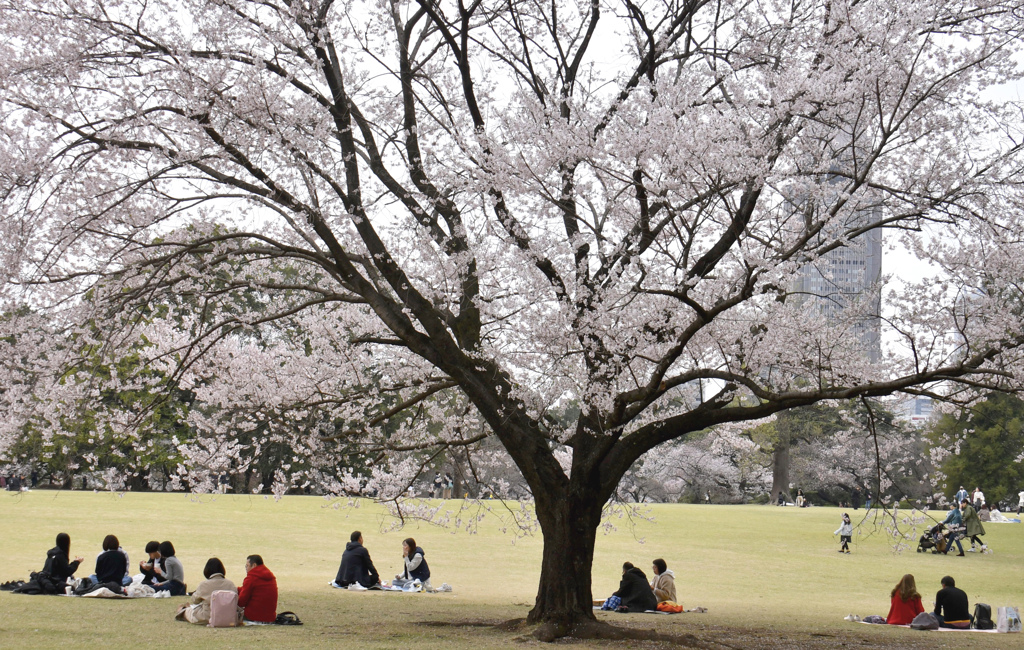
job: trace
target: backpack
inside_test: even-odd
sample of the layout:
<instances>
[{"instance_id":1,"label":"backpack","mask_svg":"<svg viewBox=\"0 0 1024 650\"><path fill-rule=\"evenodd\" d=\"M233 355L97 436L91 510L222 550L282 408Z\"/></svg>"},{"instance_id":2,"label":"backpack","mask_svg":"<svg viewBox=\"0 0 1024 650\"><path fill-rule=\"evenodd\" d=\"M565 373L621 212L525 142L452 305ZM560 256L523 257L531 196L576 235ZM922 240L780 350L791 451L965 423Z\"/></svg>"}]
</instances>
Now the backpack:
<instances>
[{"instance_id":1,"label":"backpack","mask_svg":"<svg viewBox=\"0 0 1024 650\"><path fill-rule=\"evenodd\" d=\"M916 615L910 625L911 629L920 630L935 630L939 629L939 625L938 620L935 615L929 612L923 612L917 615Z\"/></svg>"},{"instance_id":2,"label":"backpack","mask_svg":"<svg viewBox=\"0 0 1024 650\"><path fill-rule=\"evenodd\" d=\"M290 611L278 613L274 624L279 625L303 625L303 624L297 615Z\"/></svg>"},{"instance_id":3,"label":"backpack","mask_svg":"<svg viewBox=\"0 0 1024 650\"><path fill-rule=\"evenodd\" d=\"M986 630L994 629L995 625L992 619L991 607L987 604L977 603L974 610L973 619L971 623L971 629Z\"/></svg>"},{"instance_id":4,"label":"backpack","mask_svg":"<svg viewBox=\"0 0 1024 650\"><path fill-rule=\"evenodd\" d=\"M237 626L239 622L238 603L238 596L237 592L226 590L219 590L213 592L210 597L210 612L209 627L232 627Z\"/></svg>"}]
</instances>

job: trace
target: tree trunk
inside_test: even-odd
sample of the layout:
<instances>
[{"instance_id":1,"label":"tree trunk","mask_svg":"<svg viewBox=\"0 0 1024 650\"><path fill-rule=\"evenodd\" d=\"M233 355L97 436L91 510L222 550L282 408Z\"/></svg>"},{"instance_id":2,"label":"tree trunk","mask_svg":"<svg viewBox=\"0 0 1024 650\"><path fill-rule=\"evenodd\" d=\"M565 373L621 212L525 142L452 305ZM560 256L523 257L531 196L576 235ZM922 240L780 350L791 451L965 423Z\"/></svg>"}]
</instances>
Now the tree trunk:
<instances>
[{"instance_id":1,"label":"tree trunk","mask_svg":"<svg viewBox=\"0 0 1024 650\"><path fill-rule=\"evenodd\" d=\"M772 456L773 464L773 480L771 492L771 499L773 504L777 503L778 495L780 491L789 498L790 480L790 448L791 446L789 436L780 434L780 439L775 445Z\"/></svg>"},{"instance_id":2,"label":"tree trunk","mask_svg":"<svg viewBox=\"0 0 1024 650\"><path fill-rule=\"evenodd\" d=\"M537 514L543 534L543 553L540 582L535 606L529 613L528 622L553 624L558 630L554 636L564 636L580 623L595 620L592 607L592 566L597 529L600 522L602 502L594 496L582 495L559 498L549 494L536 499Z\"/></svg>"}]
</instances>

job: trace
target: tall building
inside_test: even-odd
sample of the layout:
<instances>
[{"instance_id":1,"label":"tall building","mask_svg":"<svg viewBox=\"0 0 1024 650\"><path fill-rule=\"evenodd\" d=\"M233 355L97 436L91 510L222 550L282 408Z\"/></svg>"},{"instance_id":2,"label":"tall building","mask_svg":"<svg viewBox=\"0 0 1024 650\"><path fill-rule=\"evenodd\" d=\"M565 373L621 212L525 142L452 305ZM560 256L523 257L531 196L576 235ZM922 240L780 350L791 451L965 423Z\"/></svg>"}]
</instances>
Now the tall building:
<instances>
[{"instance_id":1,"label":"tall building","mask_svg":"<svg viewBox=\"0 0 1024 650\"><path fill-rule=\"evenodd\" d=\"M867 347L870 360L877 361L881 356L881 297L879 285L882 257L882 229L873 229L842 246L826 253L814 262L802 268L794 280L792 289L802 295L805 300L812 299L826 318L837 319L847 310L855 308L859 314L853 324L854 329ZM858 212L851 226L856 226L858 221L863 224L880 220L881 207Z\"/></svg>"}]
</instances>

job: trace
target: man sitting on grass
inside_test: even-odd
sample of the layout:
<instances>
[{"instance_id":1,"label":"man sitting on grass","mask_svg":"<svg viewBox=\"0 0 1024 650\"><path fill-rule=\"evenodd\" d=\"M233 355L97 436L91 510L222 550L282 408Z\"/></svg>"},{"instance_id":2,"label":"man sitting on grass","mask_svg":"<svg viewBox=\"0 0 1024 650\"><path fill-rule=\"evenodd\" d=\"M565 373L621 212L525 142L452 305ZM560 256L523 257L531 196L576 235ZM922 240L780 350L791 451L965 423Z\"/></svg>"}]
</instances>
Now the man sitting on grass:
<instances>
[{"instance_id":1,"label":"man sitting on grass","mask_svg":"<svg viewBox=\"0 0 1024 650\"><path fill-rule=\"evenodd\" d=\"M951 576L946 576L941 579L942 589L936 594L934 613L941 627L957 629L966 629L970 627L971 621L968 598L965 592L955 586L955 581Z\"/></svg>"},{"instance_id":2,"label":"man sitting on grass","mask_svg":"<svg viewBox=\"0 0 1024 650\"><path fill-rule=\"evenodd\" d=\"M360 531L354 531L350 537L351 541L347 544L338 573L332 585L339 588L346 588L350 585L357 584L367 589L379 584L379 575L373 564L367 549L363 545L363 539Z\"/></svg>"},{"instance_id":3,"label":"man sitting on grass","mask_svg":"<svg viewBox=\"0 0 1024 650\"><path fill-rule=\"evenodd\" d=\"M239 591L238 606L244 609L244 618L248 621L268 623L273 623L276 619L276 611L278 599L278 589L275 575L265 566L261 555L249 555L245 563L246 576Z\"/></svg>"}]
</instances>

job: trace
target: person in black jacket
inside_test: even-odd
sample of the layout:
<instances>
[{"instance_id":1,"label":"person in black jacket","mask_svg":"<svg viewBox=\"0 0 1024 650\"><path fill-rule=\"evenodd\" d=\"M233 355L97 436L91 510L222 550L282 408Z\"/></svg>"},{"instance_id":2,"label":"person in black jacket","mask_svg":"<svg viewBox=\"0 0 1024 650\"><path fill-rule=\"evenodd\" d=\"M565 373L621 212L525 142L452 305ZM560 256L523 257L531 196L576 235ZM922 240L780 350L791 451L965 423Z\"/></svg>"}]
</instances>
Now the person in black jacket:
<instances>
[{"instance_id":1,"label":"person in black jacket","mask_svg":"<svg viewBox=\"0 0 1024 650\"><path fill-rule=\"evenodd\" d=\"M144 577L141 583L150 586L160 581L160 577L157 572L157 568L163 570L162 560L159 550L160 543L157 541L151 541L146 544L145 551L148 555L148 559L139 562L140 571Z\"/></svg>"},{"instance_id":2,"label":"person in black jacket","mask_svg":"<svg viewBox=\"0 0 1024 650\"><path fill-rule=\"evenodd\" d=\"M942 627L961 629L969 628L972 618L969 609L969 602L966 593L955 586L955 580L950 576L946 576L941 579L942 589L936 593L934 614Z\"/></svg>"},{"instance_id":3,"label":"person in black jacket","mask_svg":"<svg viewBox=\"0 0 1024 650\"><path fill-rule=\"evenodd\" d=\"M352 584L358 584L365 588L369 588L379 584L379 575L373 564L369 554L363 545L363 539L360 531L354 531L350 537L350 541L347 545L336 577L333 586L344 588Z\"/></svg>"},{"instance_id":4,"label":"person in black jacket","mask_svg":"<svg viewBox=\"0 0 1024 650\"><path fill-rule=\"evenodd\" d=\"M69 561L70 553L70 536L65 533L59 533L56 538L56 546L47 553L47 558L44 565L43 572L57 582L63 582L74 575L83 559L82 557L76 557L74 561Z\"/></svg>"},{"instance_id":5,"label":"person in black jacket","mask_svg":"<svg viewBox=\"0 0 1024 650\"><path fill-rule=\"evenodd\" d=\"M649 610L656 610L658 602L643 571L626 561L623 566L623 572L619 588L613 595L618 596L621 600L620 608L625 607L630 613L642 612Z\"/></svg>"},{"instance_id":6,"label":"person in black jacket","mask_svg":"<svg viewBox=\"0 0 1024 650\"><path fill-rule=\"evenodd\" d=\"M125 555L119 548L119 542L116 536L107 534L102 543L103 552L97 557L95 570L96 582L104 584L111 583L122 586L124 578L127 572L127 559Z\"/></svg>"}]
</instances>

